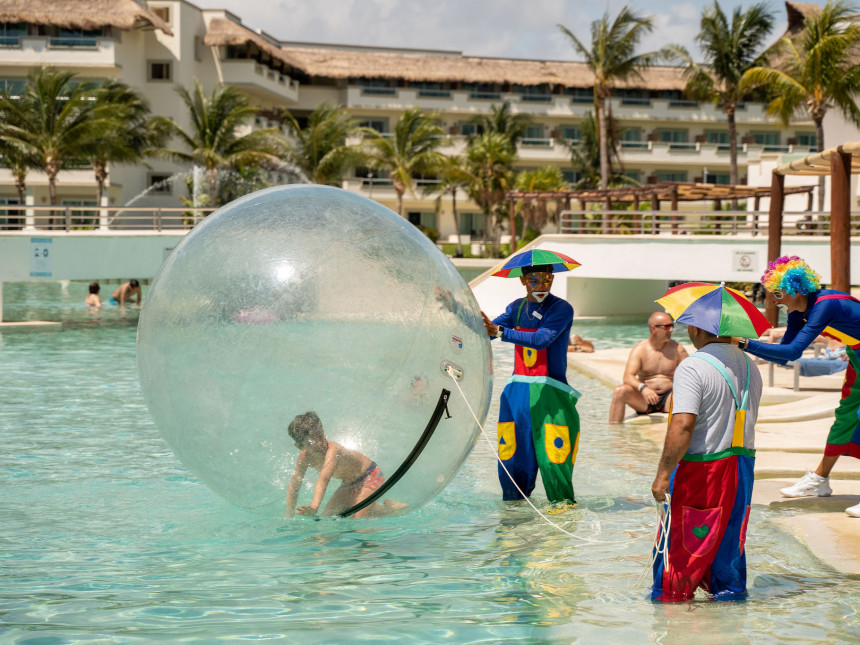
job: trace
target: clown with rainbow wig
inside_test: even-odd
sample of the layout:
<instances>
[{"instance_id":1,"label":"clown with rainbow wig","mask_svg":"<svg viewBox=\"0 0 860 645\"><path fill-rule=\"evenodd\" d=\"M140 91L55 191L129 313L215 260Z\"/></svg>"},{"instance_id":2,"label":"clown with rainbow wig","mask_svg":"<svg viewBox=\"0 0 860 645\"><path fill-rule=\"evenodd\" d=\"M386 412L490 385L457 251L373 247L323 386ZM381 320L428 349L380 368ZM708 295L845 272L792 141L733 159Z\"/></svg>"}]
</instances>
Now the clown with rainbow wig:
<instances>
[{"instance_id":1,"label":"clown with rainbow wig","mask_svg":"<svg viewBox=\"0 0 860 645\"><path fill-rule=\"evenodd\" d=\"M804 351L820 335L845 343L849 363L843 385L841 402L835 412L835 420L829 432L823 458L815 472L809 472L795 484L780 491L785 497L827 496L832 493L829 483L830 472L840 456L860 457L860 381L857 377L860 368L857 353L860 348L860 301L848 294L839 291L821 288L820 276L798 256L783 256L771 262L760 281L776 302L779 309L788 314L786 332L778 345L753 340L733 339L740 348L758 357L780 364L799 359ZM860 503L845 510L851 517L860 517Z\"/></svg>"}]
</instances>

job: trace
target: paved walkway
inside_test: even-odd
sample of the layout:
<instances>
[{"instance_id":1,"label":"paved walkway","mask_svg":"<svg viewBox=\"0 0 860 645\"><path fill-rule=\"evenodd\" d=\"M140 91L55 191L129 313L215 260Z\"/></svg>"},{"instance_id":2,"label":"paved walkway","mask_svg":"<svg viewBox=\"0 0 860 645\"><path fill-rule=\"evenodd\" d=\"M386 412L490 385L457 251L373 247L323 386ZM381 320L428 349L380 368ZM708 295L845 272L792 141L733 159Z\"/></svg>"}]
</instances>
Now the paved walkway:
<instances>
[{"instance_id":1,"label":"paved walkway","mask_svg":"<svg viewBox=\"0 0 860 645\"><path fill-rule=\"evenodd\" d=\"M768 364L762 362L759 367L765 385L756 430L756 459L753 503L757 505L797 509L797 514L776 519L777 524L807 544L811 551L836 570L860 576L860 518L850 518L843 509L860 502L860 460L842 457L831 474L832 497L784 499L778 491L818 465L839 398L844 372L835 375L799 378L799 391L793 391L794 370L778 367L774 371L774 387L768 387ZM592 354L568 353L570 367L613 388L621 382L630 348L599 350ZM666 414L627 418L641 434L655 443L654 464L655 472L666 429Z\"/></svg>"}]
</instances>

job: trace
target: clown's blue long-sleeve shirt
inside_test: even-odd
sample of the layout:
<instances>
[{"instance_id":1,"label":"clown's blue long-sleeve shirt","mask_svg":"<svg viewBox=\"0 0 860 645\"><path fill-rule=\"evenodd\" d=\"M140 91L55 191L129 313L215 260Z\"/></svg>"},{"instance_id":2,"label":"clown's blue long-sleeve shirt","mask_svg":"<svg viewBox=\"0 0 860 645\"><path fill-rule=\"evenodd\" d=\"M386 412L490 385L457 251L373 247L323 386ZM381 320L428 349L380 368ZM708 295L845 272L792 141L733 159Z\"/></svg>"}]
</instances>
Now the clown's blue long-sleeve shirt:
<instances>
[{"instance_id":1,"label":"clown's blue long-sleeve shirt","mask_svg":"<svg viewBox=\"0 0 860 645\"><path fill-rule=\"evenodd\" d=\"M517 314L524 299L517 299L508 306L505 312L493 320L494 324L504 327L503 341L539 350L547 349L548 376L567 385L566 375L567 369L567 351L574 312L573 307L565 300L549 294L543 303L525 302L518 323ZM514 329L518 325L525 328L536 328L537 331L527 332ZM536 318L535 311L542 317Z\"/></svg>"},{"instance_id":2,"label":"clown's blue long-sleeve shirt","mask_svg":"<svg viewBox=\"0 0 860 645\"><path fill-rule=\"evenodd\" d=\"M791 312L788 316L786 333L779 344L766 343L750 339L745 350L754 355L779 364L784 364L789 361L797 360L823 331L850 346L856 344L860 338L860 302L849 298L820 300L821 296L831 295L848 296L841 291L822 289L807 296L807 306L804 312Z\"/></svg>"}]
</instances>

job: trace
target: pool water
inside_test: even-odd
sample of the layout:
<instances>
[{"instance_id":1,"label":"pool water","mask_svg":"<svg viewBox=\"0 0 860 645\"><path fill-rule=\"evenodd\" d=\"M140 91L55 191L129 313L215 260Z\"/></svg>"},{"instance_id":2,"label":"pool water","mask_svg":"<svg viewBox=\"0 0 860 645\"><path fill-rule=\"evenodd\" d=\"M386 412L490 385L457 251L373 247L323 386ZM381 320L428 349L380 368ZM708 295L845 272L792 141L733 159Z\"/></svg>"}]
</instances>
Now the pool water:
<instances>
[{"instance_id":1,"label":"pool water","mask_svg":"<svg viewBox=\"0 0 860 645\"><path fill-rule=\"evenodd\" d=\"M776 528L773 519L794 511L753 507L747 544L750 596L746 602L712 603L703 596L690 603L662 605L648 601L648 583L635 587L648 562L655 517L650 487L660 450L630 428L605 424L610 389L571 371L569 380L581 393L582 436L574 477L579 506L548 516L576 538L550 527L527 506L501 504L493 451L482 438L449 486L421 510L406 516L360 521L262 518L228 506L186 471L162 441L145 408L138 383L135 350L137 309L108 308L93 314L84 309L85 283L7 283L4 319L62 319L62 330L3 332L0 338L0 431L4 445L0 465L0 643L36 643L281 640L292 643L394 642L415 643L614 642L637 643L797 642L810 643L857 642L860 631L860 580L831 571L801 544ZM631 345L644 335L642 320L577 321L574 330L602 347ZM493 437L500 393L513 364L510 348L496 346L495 393L485 429ZM545 511L550 510L539 488L534 501Z\"/></svg>"}]
</instances>

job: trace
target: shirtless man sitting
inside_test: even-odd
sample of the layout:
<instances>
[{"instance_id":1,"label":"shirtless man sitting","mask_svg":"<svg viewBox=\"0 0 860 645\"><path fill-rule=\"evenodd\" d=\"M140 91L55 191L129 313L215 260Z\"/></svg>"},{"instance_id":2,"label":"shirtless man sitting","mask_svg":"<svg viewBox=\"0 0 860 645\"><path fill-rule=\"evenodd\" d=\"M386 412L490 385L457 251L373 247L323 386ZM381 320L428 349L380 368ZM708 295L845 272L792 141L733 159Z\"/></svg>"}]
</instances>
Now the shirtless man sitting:
<instances>
[{"instance_id":1,"label":"shirtless man sitting","mask_svg":"<svg viewBox=\"0 0 860 645\"><path fill-rule=\"evenodd\" d=\"M678 343L670 338L675 325L667 313L655 312L648 319L650 336L636 345L631 351L625 369L622 383L614 391L609 411L609 423L621 423L624 419L625 405L629 405L639 414L668 411L674 372L682 360L687 357L687 351Z\"/></svg>"}]
</instances>

